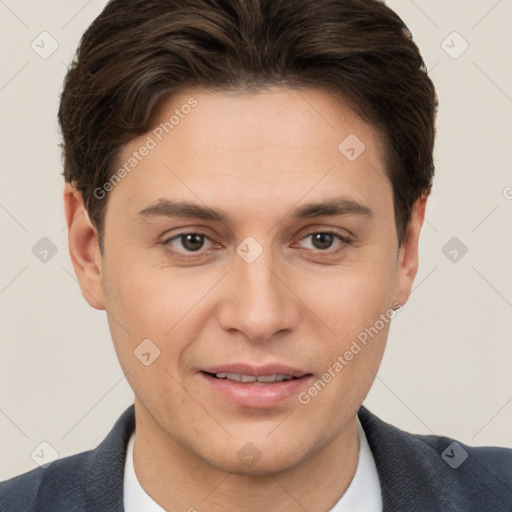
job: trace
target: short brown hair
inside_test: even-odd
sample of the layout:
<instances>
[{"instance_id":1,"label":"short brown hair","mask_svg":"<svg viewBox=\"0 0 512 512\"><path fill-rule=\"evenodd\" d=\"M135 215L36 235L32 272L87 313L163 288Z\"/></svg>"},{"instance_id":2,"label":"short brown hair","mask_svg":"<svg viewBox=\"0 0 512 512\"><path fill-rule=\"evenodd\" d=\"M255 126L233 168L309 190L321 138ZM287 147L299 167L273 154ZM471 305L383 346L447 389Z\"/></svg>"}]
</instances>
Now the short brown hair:
<instances>
[{"instance_id":1,"label":"short brown hair","mask_svg":"<svg viewBox=\"0 0 512 512\"><path fill-rule=\"evenodd\" d=\"M437 98L420 53L408 29L400 17L379 0L111 0L84 34L65 80L59 111L59 121L63 136L64 177L81 192L90 217L98 231L101 246L104 215L107 201L96 197L94 190L108 182L115 170L117 157L124 144L149 130L155 113L171 95L188 87L227 90L256 90L273 85L322 88L343 98L357 114L377 128L384 138L387 150L387 170L393 187L395 219L399 241L403 240L414 202L431 189L434 172L433 155Z\"/></svg>"}]
</instances>

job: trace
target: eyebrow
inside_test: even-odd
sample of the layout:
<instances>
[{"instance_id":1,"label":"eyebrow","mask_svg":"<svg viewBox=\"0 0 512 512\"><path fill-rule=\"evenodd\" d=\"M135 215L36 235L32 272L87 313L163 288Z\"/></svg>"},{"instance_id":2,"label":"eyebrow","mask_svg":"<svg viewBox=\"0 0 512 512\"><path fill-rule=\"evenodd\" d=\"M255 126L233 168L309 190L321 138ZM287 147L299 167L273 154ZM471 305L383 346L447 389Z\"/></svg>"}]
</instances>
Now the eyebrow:
<instances>
[{"instance_id":1,"label":"eyebrow","mask_svg":"<svg viewBox=\"0 0 512 512\"><path fill-rule=\"evenodd\" d=\"M176 202L161 198L147 206L136 214L136 218L140 221L145 221L157 217L182 218L192 218L210 221L217 221L225 223L229 223L229 215L223 210L216 208L204 206L190 202ZM349 198L338 198L330 200L303 205L295 210L292 216L293 219L307 219L322 216L357 215L371 217L373 213L369 207Z\"/></svg>"}]
</instances>

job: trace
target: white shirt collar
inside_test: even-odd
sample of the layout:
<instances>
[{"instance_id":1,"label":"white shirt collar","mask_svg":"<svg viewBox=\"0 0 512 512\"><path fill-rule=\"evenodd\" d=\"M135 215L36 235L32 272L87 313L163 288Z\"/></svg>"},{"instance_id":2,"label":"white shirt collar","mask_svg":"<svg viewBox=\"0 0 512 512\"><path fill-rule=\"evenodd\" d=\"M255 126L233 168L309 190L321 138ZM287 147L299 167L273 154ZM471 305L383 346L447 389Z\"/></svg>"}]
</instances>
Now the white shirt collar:
<instances>
[{"instance_id":1,"label":"white shirt collar","mask_svg":"<svg viewBox=\"0 0 512 512\"><path fill-rule=\"evenodd\" d=\"M380 483L375 462L363 428L358 417L356 415L359 441L359 457L357 469L351 482L348 488L336 505L332 508L330 512L381 512L383 508Z\"/></svg>"},{"instance_id":2,"label":"white shirt collar","mask_svg":"<svg viewBox=\"0 0 512 512\"><path fill-rule=\"evenodd\" d=\"M142 487L139 482L134 469L133 456L133 450L135 438L135 430L131 436L128 443L125 465L124 476L124 506L125 512L167 512L149 496Z\"/></svg>"},{"instance_id":3,"label":"white shirt collar","mask_svg":"<svg viewBox=\"0 0 512 512\"><path fill-rule=\"evenodd\" d=\"M330 512L382 512L381 490L376 465L364 431L358 417L356 415L359 440L359 456L358 465L354 476L346 492ZM124 504L125 512L167 512L147 494L138 481L134 468L133 459L133 449L135 437L135 432L133 432L128 442L124 476Z\"/></svg>"}]
</instances>

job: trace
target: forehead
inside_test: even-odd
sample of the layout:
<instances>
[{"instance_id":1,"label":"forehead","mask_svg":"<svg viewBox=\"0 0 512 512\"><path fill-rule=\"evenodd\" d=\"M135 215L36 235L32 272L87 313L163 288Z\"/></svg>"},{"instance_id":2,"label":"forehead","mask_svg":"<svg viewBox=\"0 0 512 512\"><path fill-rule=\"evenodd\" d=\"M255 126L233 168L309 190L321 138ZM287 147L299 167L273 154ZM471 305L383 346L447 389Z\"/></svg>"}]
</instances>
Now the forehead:
<instances>
[{"instance_id":1,"label":"forehead","mask_svg":"<svg viewBox=\"0 0 512 512\"><path fill-rule=\"evenodd\" d=\"M188 138L190 154L197 150L209 152L253 150L276 151L296 150L313 151L337 150L340 142L348 135L357 135L379 151L383 149L375 128L360 119L348 106L345 101L322 89L296 89L280 87L269 87L256 92L195 90L184 91L173 96L160 107L152 132L156 139L164 138L171 146L174 140L168 135L182 133L180 139Z\"/></svg>"},{"instance_id":2,"label":"forehead","mask_svg":"<svg viewBox=\"0 0 512 512\"><path fill-rule=\"evenodd\" d=\"M366 204L379 199L389 202L392 189L386 174L383 142L377 130L354 114L347 105L323 90L300 90L281 88L272 88L250 93L209 91L193 89L176 94L160 107L154 126L148 133L132 141L122 149L117 165L128 170L111 193L111 202L116 205L120 200L138 210L163 197L213 204L217 207L249 208L263 212L271 205L291 206L307 196L309 202L342 195Z\"/></svg>"}]
</instances>

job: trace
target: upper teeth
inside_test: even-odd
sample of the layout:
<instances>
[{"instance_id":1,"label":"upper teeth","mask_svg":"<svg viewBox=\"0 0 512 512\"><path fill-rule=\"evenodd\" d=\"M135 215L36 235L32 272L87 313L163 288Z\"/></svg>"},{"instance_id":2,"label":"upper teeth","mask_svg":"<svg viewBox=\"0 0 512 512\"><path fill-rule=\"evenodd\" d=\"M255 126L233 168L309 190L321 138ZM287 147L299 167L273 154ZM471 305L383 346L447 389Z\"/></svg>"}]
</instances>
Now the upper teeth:
<instances>
[{"instance_id":1,"label":"upper teeth","mask_svg":"<svg viewBox=\"0 0 512 512\"><path fill-rule=\"evenodd\" d=\"M231 380L239 382L254 382L267 383L283 381L289 380L293 378L292 376L288 375L275 374L271 375L259 376L253 376L240 374L228 373L217 373L216 376L218 378Z\"/></svg>"}]
</instances>

